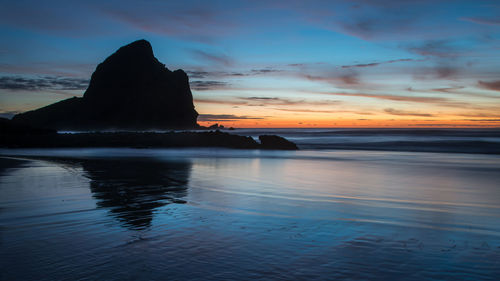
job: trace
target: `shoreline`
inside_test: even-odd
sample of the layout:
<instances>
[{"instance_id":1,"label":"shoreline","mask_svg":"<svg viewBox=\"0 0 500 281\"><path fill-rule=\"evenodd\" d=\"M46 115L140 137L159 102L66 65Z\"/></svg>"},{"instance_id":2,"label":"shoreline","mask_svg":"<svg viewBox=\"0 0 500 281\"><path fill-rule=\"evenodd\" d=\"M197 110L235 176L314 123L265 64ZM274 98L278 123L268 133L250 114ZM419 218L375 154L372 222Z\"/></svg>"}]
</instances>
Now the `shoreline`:
<instances>
[{"instance_id":1,"label":"shoreline","mask_svg":"<svg viewBox=\"0 0 500 281\"><path fill-rule=\"evenodd\" d=\"M266 149L289 150L297 150L298 148L295 144L281 137L274 135L263 135L259 136L260 143L248 136L243 136L217 131L195 132L184 131L182 132L167 132L163 133L147 132L105 132L83 133L75 134L69 133L65 134L57 133L35 134L31 133L3 134L0 143L0 147L7 148L94 148L98 147L131 148L169 148L192 147L219 147L245 149Z\"/></svg>"}]
</instances>

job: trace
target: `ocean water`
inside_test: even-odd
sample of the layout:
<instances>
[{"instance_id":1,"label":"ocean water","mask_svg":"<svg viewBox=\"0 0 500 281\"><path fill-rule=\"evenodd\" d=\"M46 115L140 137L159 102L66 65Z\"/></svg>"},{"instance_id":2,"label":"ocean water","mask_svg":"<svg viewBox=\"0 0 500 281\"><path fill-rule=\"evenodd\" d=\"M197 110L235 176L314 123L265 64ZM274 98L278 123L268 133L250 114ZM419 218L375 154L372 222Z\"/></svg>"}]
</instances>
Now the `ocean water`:
<instances>
[{"instance_id":1,"label":"ocean water","mask_svg":"<svg viewBox=\"0 0 500 281\"><path fill-rule=\"evenodd\" d=\"M286 138L294 142L302 149L330 149L400 151L443 152L476 153L500 154L500 129L395 129L334 129L320 128L306 129L283 128L281 129L239 129L227 132L243 135L248 135L258 139L258 135L269 134L277 134Z\"/></svg>"},{"instance_id":2,"label":"ocean water","mask_svg":"<svg viewBox=\"0 0 500 281\"><path fill-rule=\"evenodd\" d=\"M353 280L497 280L500 274L500 156L486 154L388 151L307 149L296 151L275 151L211 149L48 149L0 150L0 217L0 280Z\"/></svg>"}]
</instances>

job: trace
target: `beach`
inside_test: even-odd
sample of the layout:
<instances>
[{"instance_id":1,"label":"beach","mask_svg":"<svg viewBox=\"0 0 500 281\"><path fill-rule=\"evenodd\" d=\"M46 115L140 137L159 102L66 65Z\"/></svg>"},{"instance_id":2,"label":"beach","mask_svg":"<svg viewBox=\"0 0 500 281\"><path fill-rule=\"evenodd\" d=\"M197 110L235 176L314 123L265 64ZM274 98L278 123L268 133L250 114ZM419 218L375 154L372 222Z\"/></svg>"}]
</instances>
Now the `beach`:
<instances>
[{"instance_id":1,"label":"beach","mask_svg":"<svg viewBox=\"0 0 500 281\"><path fill-rule=\"evenodd\" d=\"M1 280L84 280L88 279L125 280L179 279L205 280L245 279L304 280L495 280L500 274L500 189L500 159L497 155L461 153L302 149L298 151L246 150L212 148L170 149L95 148L91 149L1 149L0 194Z\"/></svg>"}]
</instances>

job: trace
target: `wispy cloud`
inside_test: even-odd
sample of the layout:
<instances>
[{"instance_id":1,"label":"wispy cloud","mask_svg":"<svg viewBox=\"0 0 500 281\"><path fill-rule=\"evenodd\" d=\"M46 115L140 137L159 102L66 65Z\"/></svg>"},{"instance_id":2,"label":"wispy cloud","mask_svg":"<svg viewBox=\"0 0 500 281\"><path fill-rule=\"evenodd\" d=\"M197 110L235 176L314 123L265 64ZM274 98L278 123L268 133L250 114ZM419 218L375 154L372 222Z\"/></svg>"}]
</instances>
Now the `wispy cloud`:
<instances>
[{"instance_id":1,"label":"wispy cloud","mask_svg":"<svg viewBox=\"0 0 500 281\"><path fill-rule=\"evenodd\" d=\"M239 106L292 106L296 105L309 106L319 106L338 105L342 103L341 101L337 100L320 100L316 101L303 99L296 99L273 97L229 97L225 99L220 99L200 98L194 99L195 103L216 104Z\"/></svg>"},{"instance_id":2,"label":"wispy cloud","mask_svg":"<svg viewBox=\"0 0 500 281\"><path fill-rule=\"evenodd\" d=\"M483 88L490 89L488 90L500 91L500 80L496 80L498 81L485 82L487 81L478 81L478 85Z\"/></svg>"},{"instance_id":3,"label":"wispy cloud","mask_svg":"<svg viewBox=\"0 0 500 281\"><path fill-rule=\"evenodd\" d=\"M187 74L190 78L201 79L205 78L210 75L210 72L206 71L188 71L190 70L186 71Z\"/></svg>"},{"instance_id":4,"label":"wispy cloud","mask_svg":"<svg viewBox=\"0 0 500 281\"><path fill-rule=\"evenodd\" d=\"M470 22L478 24L495 26L499 26L500 24L500 19L496 18L487 18L469 17L462 17L461 20Z\"/></svg>"},{"instance_id":5,"label":"wispy cloud","mask_svg":"<svg viewBox=\"0 0 500 281\"><path fill-rule=\"evenodd\" d=\"M462 71L462 68L441 62L439 64L433 67L419 67L414 69L414 73L413 78L419 80L428 80L443 79L456 80L460 75Z\"/></svg>"},{"instance_id":6,"label":"wispy cloud","mask_svg":"<svg viewBox=\"0 0 500 281\"><path fill-rule=\"evenodd\" d=\"M360 115L373 115L373 113L369 112L358 111L346 110L329 110L313 109L293 108L272 108L275 110L290 112L312 113L325 113L329 114L340 113L352 113Z\"/></svg>"},{"instance_id":7,"label":"wispy cloud","mask_svg":"<svg viewBox=\"0 0 500 281\"><path fill-rule=\"evenodd\" d=\"M244 77L248 76L267 75L271 75L277 73L282 73L286 71L282 69L266 68L262 69L253 69L245 71L208 71L202 70L186 71L186 72L190 78L203 79L212 78L225 78ZM224 65L224 60L220 60L216 59L215 61ZM230 58L228 63L232 63Z\"/></svg>"},{"instance_id":8,"label":"wispy cloud","mask_svg":"<svg viewBox=\"0 0 500 281\"><path fill-rule=\"evenodd\" d=\"M362 64L347 65L343 65L342 68L358 68L373 67L378 66L382 64L388 64L400 62L405 62L414 61L414 59L410 59L409 58L405 59L389 60L388 61L378 62Z\"/></svg>"},{"instance_id":9,"label":"wispy cloud","mask_svg":"<svg viewBox=\"0 0 500 281\"><path fill-rule=\"evenodd\" d=\"M88 3L77 1L58 1L58 3L46 3L42 4L37 1L2 1L2 9L0 9L0 24L6 26L55 34L62 35L69 37L79 37L100 34L111 34L110 30L106 28L102 28L102 21L88 21L84 18L97 18L97 15Z\"/></svg>"},{"instance_id":10,"label":"wispy cloud","mask_svg":"<svg viewBox=\"0 0 500 281\"><path fill-rule=\"evenodd\" d=\"M451 87L435 88L430 90L432 91L444 93L451 93L455 94L457 90L460 90L466 88L463 86L454 86L456 87Z\"/></svg>"},{"instance_id":11,"label":"wispy cloud","mask_svg":"<svg viewBox=\"0 0 500 281\"><path fill-rule=\"evenodd\" d=\"M341 93L330 92L329 95L344 96L361 97L379 99L397 101L411 102L424 103L441 103L448 102L448 99L439 97L426 97L406 96L402 96L383 94L376 94L354 93L345 93L339 92Z\"/></svg>"},{"instance_id":12,"label":"wispy cloud","mask_svg":"<svg viewBox=\"0 0 500 281\"><path fill-rule=\"evenodd\" d=\"M225 88L229 85L229 83L221 81L203 81L197 80L199 81L190 81L190 85L192 90L203 91L209 90L213 90Z\"/></svg>"},{"instance_id":13,"label":"wispy cloud","mask_svg":"<svg viewBox=\"0 0 500 281\"><path fill-rule=\"evenodd\" d=\"M0 79L0 89L15 90L33 91L46 90L82 90L86 89L89 83L89 79L85 79L62 77L54 77L48 76L36 78L31 78L19 76L2 76Z\"/></svg>"},{"instance_id":14,"label":"wispy cloud","mask_svg":"<svg viewBox=\"0 0 500 281\"><path fill-rule=\"evenodd\" d=\"M251 72L253 74L257 74L255 75L262 74L268 74L273 73L282 72L283 70L269 68L266 68L262 69L252 69Z\"/></svg>"},{"instance_id":15,"label":"wispy cloud","mask_svg":"<svg viewBox=\"0 0 500 281\"><path fill-rule=\"evenodd\" d=\"M306 74L300 73L299 75L311 81L320 81L329 83L336 86L358 86L362 84L359 77L358 72L350 71L346 73L334 74L328 73L324 75L316 75Z\"/></svg>"},{"instance_id":16,"label":"wispy cloud","mask_svg":"<svg viewBox=\"0 0 500 281\"><path fill-rule=\"evenodd\" d=\"M434 114L422 113L411 111L399 110L391 108L387 108L383 110L385 112L392 115L405 116L410 116L429 117L434 117Z\"/></svg>"},{"instance_id":17,"label":"wispy cloud","mask_svg":"<svg viewBox=\"0 0 500 281\"><path fill-rule=\"evenodd\" d=\"M223 54L215 54L199 50L193 50L192 52L196 58L198 58L210 63L223 66L231 66L234 64L234 60L228 56Z\"/></svg>"},{"instance_id":18,"label":"wispy cloud","mask_svg":"<svg viewBox=\"0 0 500 281\"><path fill-rule=\"evenodd\" d=\"M381 5L375 1L366 2L362 1L357 1L357 8L352 10L348 17L344 17L333 22L345 33L365 40L375 40L392 36L395 33L402 34L406 31L412 30L416 22L418 9L411 9L401 1L393 2L390 4Z\"/></svg>"},{"instance_id":19,"label":"wispy cloud","mask_svg":"<svg viewBox=\"0 0 500 281\"><path fill-rule=\"evenodd\" d=\"M96 66L95 64L87 63L86 64L80 63L71 63L49 62L42 63L38 62L27 64L16 64L0 63L0 72L6 73L10 73L18 75L45 75L63 77L69 77L78 78L88 76L92 73Z\"/></svg>"},{"instance_id":20,"label":"wispy cloud","mask_svg":"<svg viewBox=\"0 0 500 281\"><path fill-rule=\"evenodd\" d=\"M309 100L301 99L300 100L287 98L269 97L241 97L238 99L242 100L247 101L249 106L258 106L275 105L273 106L280 105L309 105L316 106L333 105L337 105L342 102L338 100L325 100L313 101Z\"/></svg>"},{"instance_id":21,"label":"wispy cloud","mask_svg":"<svg viewBox=\"0 0 500 281\"><path fill-rule=\"evenodd\" d=\"M246 120L250 120L265 119L264 117L246 116L239 116L231 114L200 114L198 117L198 121L210 121L214 122L217 121L227 121Z\"/></svg>"},{"instance_id":22,"label":"wispy cloud","mask_svg":"<svg viewBox=\"0 0 500 281\"><path fill-rule=\"evenodd\" d=\"M248 103L244 101L239 101L231 99L223 99L225 100L220 99L200 98L195 98L194 101L195 105L196 103L209 104L220 104L237 106L241 105L245 105Z\"/></svg>"},{"instance_id":23,"label":"wispy cloud","mask_svg":"<svg viewBox=\"0 0 500 281\"><path fill-rule=\"evenodd\" d=\"M190 2L186 1L183 3L172 1L144 1L139 4L135 1L122 0L118 1L107 1L95 7L106 17L140 31L165 36L169 36L194 41L207 43L212 41L215 37L226 36L233 33L237 29L238 23L228 21L228 14L227 10L221 8L219 3Z\"/></svg>"},{"instance_id":24,"label":"wispy cloud","mask_svg":"<svg viewBox=\"0 0 500 281\"><path fill-rule=\"evenodd\" d=\"M475 112L472 112L468 113L459 113L454 115L465 117L476 118L500 118L500 114L498 113L488 113L478 112L480 113Z\"/></svg>"},{"instance_id":25,"label":"wispy cloud","mask_svg":"<svg viewBox=\"0 0 500 281\"><path fill-rule=\"evenodd\" d=\"M449 58L453 58L458 56L464 52L452 44L452 41L448 40L430 40L424 42L417 45L407 46L406 49L411 52L423 56L430 57Z\"/></svg>"},{"instance_id":26,"label":"wispy cloud","mask_svg":"<svg viewBox=\"0 0 500 281\"><path fill-rule=\"evenodd\" d=\"M467 121L480 122L500 122L500 119L463 119L463 121Z\"/></svg>"}]
</instances>

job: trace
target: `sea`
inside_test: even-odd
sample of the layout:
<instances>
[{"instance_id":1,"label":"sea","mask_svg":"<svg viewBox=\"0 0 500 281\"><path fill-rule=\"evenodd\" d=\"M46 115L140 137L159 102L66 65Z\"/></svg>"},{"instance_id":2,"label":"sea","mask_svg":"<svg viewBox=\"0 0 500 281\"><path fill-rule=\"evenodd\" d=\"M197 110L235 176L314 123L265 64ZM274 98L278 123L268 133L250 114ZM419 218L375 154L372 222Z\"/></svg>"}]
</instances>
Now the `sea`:
<instances>
[{"instance_id":1,"label":"sea","mask_svg":"<svg viewBox=\"0 0 500 281\"><path fill-rule=\"evenodd\" d=\"M21 149L0 149L0 280L499 280L500 273L500 130L488 129L239 129L229 132L245 135L277 134L297 143L300 150L292 151L209 148L141 149L123 148Z\"/></svg>"}]
</instances>

